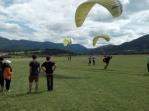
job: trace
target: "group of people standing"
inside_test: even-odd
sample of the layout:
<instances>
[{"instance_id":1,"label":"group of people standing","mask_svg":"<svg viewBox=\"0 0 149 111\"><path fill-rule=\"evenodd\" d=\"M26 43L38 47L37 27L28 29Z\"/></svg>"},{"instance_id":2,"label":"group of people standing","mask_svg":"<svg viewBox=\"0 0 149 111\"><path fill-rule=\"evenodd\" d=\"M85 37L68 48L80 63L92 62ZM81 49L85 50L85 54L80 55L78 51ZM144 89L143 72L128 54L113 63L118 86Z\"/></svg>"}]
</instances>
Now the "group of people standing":
<instances>
[{"instance_id":1,"label":"group of people standing","mask_svg":"<svg viewBox=\"0 0 149 111\"><path fill-rule=\"evenodd\" d=\"M52 91L53 89L53 72L54 72L56 68L56 64L53 62L52 62L50 57L48 56L47 55L46 60L40 67L40 63L37 61L37 57L38 56L34 55L32 57L33 60L29 63L30 70L28 71L30 71L29 76L29 90L28 94L30 94L32 90L32 84L35 80L35 92L39 91L38 90L38 84L39 74L42 69L46 74L47 84L47 89L48 91Z\"/></svg>"},{"instance_id":2,"label":"group of people standing","mask_svg":"<svg viewBox=\"0 0 149 111\"><path fill-rule=\"evenodd\" d=\"M34 81L35 83L35 92L38 92L38 83L40 71L43 70L45 72L47 81L47 89L48 91L52 91L53 89L53 72L54 72L56 68L56 64L53 62L52 62L50 57L48 56L46 57L46 61L41 64L43 65L40 65L39 61L38 63L37 57L38 56L34 55L32 56L32 60L29 64L29 91L26 93L29 94L32 92L32 85ZM4 58L0 57L0 83L1 89L0 91L3 92L4 90L4 85L7 92L10 92L10 86L12 73L12 69L10 63L11 65L11 61L7 60L4 60Z\"/></svg>"},{"instance_id":3,"label":"group of people standing","mask_svg":"<svg viewBox=\"0 0 149 111\"><path fill-rule=\"evenodd\" d=\"M71 54L69 54L67 58L68 58L68 61L71 61Z\"/></svg>"},{"instance_id":4,"label":"group of people standing","mask_svg":"<svg viewBox=\"0 0 149 111\"><path fill-rule=\"evenodd\" d=\"M92 65L90 64L95 65L96 63L96 56L89 56L88 61L89 59L88 64L88 65Z\"/></svg>"},{"instance_id":5,"label":"group of people standing","mask_svg":"<svg viewBox=\"0 0 149 111\"><path fill-rule=\"evenodd\" d=\"M104 55L103 60L103 62L107 65L105 65L104 69L107 69L108 66L110 61L112 58L112 56L108 55ZM89 56L88 61L89 59L88 64L88 65L92 65L91 64L95 65L96 61L96 56Z\"/></svg>"},{"instance_id":6,"label":"group of people standing","mask_svg":"<svg viewBox=\"0 0 149 111\"><path fill-rule=\"evenodd\" d=\"M103 61L105 64L104 69L106 70L108 68L110 61L112 58L112 56L108 55L104 55L103 60ZM88 64L88 65L92 65L91 64L95 65L96 61L96 56L89 56L88 61L89 59ZM149 56L148 54L147 61L147 68L149 74Z\"/></svg>"},{"instance_id":7,"label":"group of people standing","mask_svg":"<svg viewBox=\"0 0 149 111\"><path fill-rule=\"evenodd\" d=\"M35 92L38 92L38 86L39 74L42 69L45 72L47 81L47 89L48 91L52 91L53 89L53 72L54 72L56 68L56 64L55 63L51 61L51 57L47 56L46 59L46 61L41 64L43 65L40 65L39 61L38 63L37 56L35 55L32 56L32 60L29 64L29 89L28 93L29 95L32 91L32 83L35 82ZM0 57L0 88L1 86L0 92L2 92L6 89L7 92L11 91L10 90L10 86L12 73L12 69L10 63L11 65L11 61L7 60L3 60L5 59L2 57ZM106 64L104 68L105 69L107 69L108 66L110 61L112 58L112 56L106 55L103 58L103 62ZM92 65L91 64L95 65L96 60L96 56L91 56L87 59L89 59L88 65ZM148 72L149 74L149 57L148 55L147 62L147 66ZM4 87L5 85L5 88Z\"/></svg>"}]
</instances>

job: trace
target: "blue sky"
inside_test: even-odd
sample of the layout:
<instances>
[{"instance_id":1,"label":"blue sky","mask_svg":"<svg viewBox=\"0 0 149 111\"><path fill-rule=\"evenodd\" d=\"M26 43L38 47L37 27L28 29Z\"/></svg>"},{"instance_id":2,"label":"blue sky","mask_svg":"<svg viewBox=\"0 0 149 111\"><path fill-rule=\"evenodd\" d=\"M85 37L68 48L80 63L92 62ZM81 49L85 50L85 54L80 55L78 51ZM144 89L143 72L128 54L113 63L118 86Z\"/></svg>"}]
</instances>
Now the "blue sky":
<instances>
[{"instance_id":1,"label":"blue sky","mask_svg":"<svg viewBox=\"0 0 149 111\"><path fill-rule=\"evenodd\" d=\"M79 4L86 0L0 0L0 36L11 39L21 40L20 39L39 41L49 41L57 43L63 42L63 38L70 37L73 39L73 43L78 43L83 45L87 47L92 47L92 38L98 34L98 33L103 32L107 33L111 38L110 44L119 44L130 41L139 37L146 34L149 34L149 0L121 0L124 10L122 16L115 19L112 18L110 14L106 9L101 6L97 5L92 9L82 27L76 28L74 20L75 12L76 9ZM109 43L99 42L97 46L99 46L102 44L107 44Z\"/></svg>"}]
</instances>

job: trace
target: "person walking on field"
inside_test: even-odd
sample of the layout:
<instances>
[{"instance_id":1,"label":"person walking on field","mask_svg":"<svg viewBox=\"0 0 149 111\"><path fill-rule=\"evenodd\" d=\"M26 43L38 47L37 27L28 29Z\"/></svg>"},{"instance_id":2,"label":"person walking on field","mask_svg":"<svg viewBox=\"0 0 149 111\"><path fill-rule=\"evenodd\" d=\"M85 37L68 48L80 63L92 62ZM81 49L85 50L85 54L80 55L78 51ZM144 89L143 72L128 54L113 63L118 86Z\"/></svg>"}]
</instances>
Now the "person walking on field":
<instances>
[{"instance_id":1,"label":"person walking on field","mask_svg":"<svg viewBox=\"0 0 149 111\"><path fill-rule=\"evenodd\" d=\"M12 62L8 60L4 60L3 63L4 63L3 70L3 74L5 82L6 91L9 92L10 92L10 86L12 75L12 69L10 65L11 63Z\"/></svg>"},{"instance_id":2,"label":"person walking on field","mask_svg":"<svg viewBox=\"0 0 149 111\"><path fill-rule=\"evenodd\" d=\"M48 91L52 91L53 89L53 72L55 71L56 67L55 63L50 60L51 59L48 55L48 57L46 57L46 61L43 63L41 67L44 72L46 73L47 83L47 87Z\"/></svg>"},{"instance_id":3,"label":"person walking on field","mask_svg":"<svg viewBox=\"0 0 149 111\"><path fill-rule=\"evenodd\" d=\"M0 57L0 85L1 87L0 92L3 92L4 87L4 83L3 70L3 59L4 61L3 57Z\"/></svg>"},{"instance_id":4,"label":"person walking on field","mask_svg":"<svg viewBox=\"0 0 149 111\"><path fill-rule=\"evenodd\" d=\"M40 68L40 64L37 60L36 61L37 57L38 56L34 55L32 57L33 60L29 63L29 90L28 94L30 94L32 89L32 84L34 80L35 82L35 92L39 91L38 90L38 83Z\"/></svg>"},{"instance_id":5,"label":"person walking on field","mask_svg":"<svg viewBox=\"0 0 149 111\"><path fill-rule=\"evenodd\" d=\"M147 64L148 74L149 72L149 56L148 54L147 60Z\"/></svg>"},{"instance_id":6,"label":"person walking on field","mask_svg":"<svg viewBox=\"0 0 149 111\"><path fill-rule=\"evenodd\" d=\"M104 56L103 60L104 64L105 62L106 64L104 68L106 70L108 66L110 61L112 58L112 56Z\"/></svg>"}]
</instances>

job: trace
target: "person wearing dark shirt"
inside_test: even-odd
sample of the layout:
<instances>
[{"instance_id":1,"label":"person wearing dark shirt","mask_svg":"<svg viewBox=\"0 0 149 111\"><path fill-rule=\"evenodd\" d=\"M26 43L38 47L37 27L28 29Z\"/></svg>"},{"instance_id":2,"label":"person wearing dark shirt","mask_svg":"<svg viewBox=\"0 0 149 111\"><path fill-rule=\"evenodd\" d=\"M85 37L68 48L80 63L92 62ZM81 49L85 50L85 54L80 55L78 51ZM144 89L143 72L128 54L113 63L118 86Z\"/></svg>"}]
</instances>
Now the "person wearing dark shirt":
<instances>
[{"instance_id":1,"label":"person wearing dark shirt","mask_svg":"<svg viewBox=\"0 0 149 111\"><path fill-rule=\"evenodd\" d=\"M107 69L108 66L110 61L112 58L112 56L104 56L103 61L103 62L107 64L105 65L104 69Z\"/></svg>"},{"instance_id":2,"label":"person wearing dark shirt","mask_svg":"<svg viewBox=\"0 0 149 111\"><path fill-rule=\"evenodd\" d=\"M38 90L38 81L40 69L40 64L37 60L36 61L37 57L38 56L34 55L32 57L33 60L29 63L29 92L27 93L31 93L32 88L32 84L34 80L35 82L35 92L39 91Z\"/></svg>"},{"instance_id":3,"label":"person wearing dark shirt","mask_svg":"<svg viewBox=\"0 0 149 111\"><path fill-rule=\"evenodd\" d=\"M1 88L0 92L3 92L4 87L4 83L3 70L4 67L2 66L4 66L3 61L4 60L3 57L0 57L0 84Z\"/></svg>"},{"instance_id":4,"label":"person wearing dark shirt","mask_svg":"<svg viewBox=\"0 0 149 111\"><path fill-rule=\"evenodd\" d=\"M55 71L56 67L55 63L51 61L49 55L47 58L46 56L46 61L43 63L41 67L44 72L46 73L47 83L47 87L48 91L52 91L53 89L53 72Z\"/></svg>"}]
</instances>

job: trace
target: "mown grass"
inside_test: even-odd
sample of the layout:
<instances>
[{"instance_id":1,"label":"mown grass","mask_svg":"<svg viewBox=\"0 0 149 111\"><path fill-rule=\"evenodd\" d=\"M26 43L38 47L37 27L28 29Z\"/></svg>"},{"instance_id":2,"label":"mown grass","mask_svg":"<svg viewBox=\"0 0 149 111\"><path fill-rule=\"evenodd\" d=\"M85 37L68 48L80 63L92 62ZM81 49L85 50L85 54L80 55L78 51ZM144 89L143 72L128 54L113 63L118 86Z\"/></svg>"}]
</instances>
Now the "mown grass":
<instances>
[{"instance_id":1,"label":"mown grass","mask_svg":"<svg viewBox=\"0 0 149 111\"><path fill-rule=\"evenodd\" d=\"M55 73L54 84L54 92L46 92L46 80L43 73L41 73L39 84L39 93L35 94L35 93L28 95L26 93L28 90L28 64L31 59L27 58L17 59L12 59L13 63L12 62L13 71L14 71L12 80L11 89L12 91L9 93L0 93L0 111L149 111L149 77L147 73L146 66L146 56L139 55L135 56L114 56L111 62L108 70L103 70L104 65L102 62L102 58L98 57L96 66L87 66L88 58L83 56L81 57L73 57L71 62L67 61L67 59L63 57L54 57L53 60L57 63L57 68ZM44 58L39 58L41 64L44 60Z\"/></svg>"}]
</instances>

